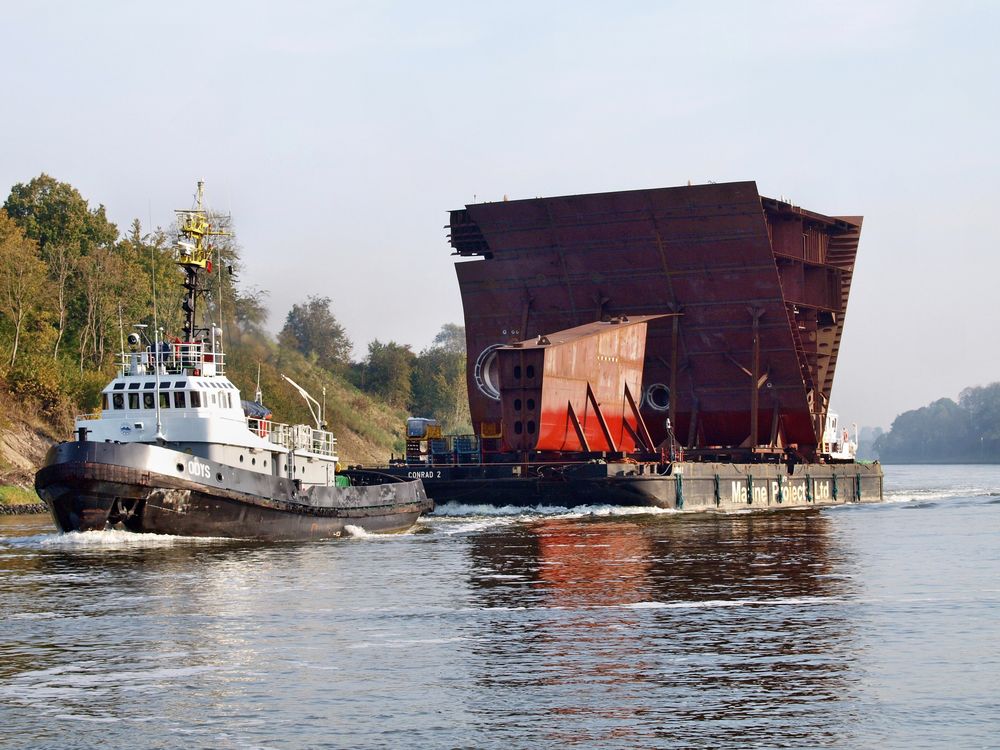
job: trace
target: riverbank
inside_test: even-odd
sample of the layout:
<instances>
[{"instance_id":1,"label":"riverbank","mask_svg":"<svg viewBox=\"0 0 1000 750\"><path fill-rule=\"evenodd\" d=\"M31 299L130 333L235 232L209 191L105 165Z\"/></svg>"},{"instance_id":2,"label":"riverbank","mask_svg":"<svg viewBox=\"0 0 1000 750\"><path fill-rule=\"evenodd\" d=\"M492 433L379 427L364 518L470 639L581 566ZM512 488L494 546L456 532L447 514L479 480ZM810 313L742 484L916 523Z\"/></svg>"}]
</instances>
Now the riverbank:
<instances>
[{"instance_id":1,"label":"riverbank","mask_svg":"<svg viewBox=\"0 0 1000 750\"><path fill-rule=\"evenodd\" d=\"M47 506L43 503L31 503L29 504L0 504L0 516L39 514L47 512Z\"/></svg>"}]
</instances>

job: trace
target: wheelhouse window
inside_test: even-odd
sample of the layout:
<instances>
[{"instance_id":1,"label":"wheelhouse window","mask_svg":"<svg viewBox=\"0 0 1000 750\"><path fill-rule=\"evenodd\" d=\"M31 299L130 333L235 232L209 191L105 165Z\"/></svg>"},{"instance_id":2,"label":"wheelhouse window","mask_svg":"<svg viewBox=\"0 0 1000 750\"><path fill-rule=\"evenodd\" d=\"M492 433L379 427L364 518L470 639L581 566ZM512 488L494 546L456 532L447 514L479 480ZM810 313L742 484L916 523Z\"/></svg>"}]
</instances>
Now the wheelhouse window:
<instances>
[{"instance_id":1,"label":"wheelhouse window","mask_svg":"<svg viewBox=\"0 0 1000 750\"><path fill-rule=\"evenodd\" d=\"M190 391L190 406L194 408L198 408L202 406L201 399L201 395L199 391Z\"/></svg>"},{"instance_id":2,"label":"wheelhouse window","mask_svg":"<svg viewBox=\"0 0 1000 750\"><path fill-rule=\"evenodd\" d=\"M170 408L170 394L167 392L162 392L162 390L159 394L159 401L161 409Z\"/></svg>"},{"instance_id":3,"label":"wheelhouse window","mask_svg":"<svg viewBox=\"0 0 1000 750\"><path fill-rule=\"evenodd\" d=\"M143 409L155 409L155 401L153 393L143 393Z\"/></svg>"},{"instance_id":4,"label":"wheelhouse window","mask_svg":"<svg viewBox=\"0 0 1000 750\"><path fill-rule=\"evenodd\" d=\"M107 393L102 393L101 406L102 410L109 410L109 397Z\"/></svg>"},{"instance_id":5,"label":"wheelhouse window","mask_svg":"<svg viewBox=\"0 0 1000 750\"><path fill-rule=\"evenodd\" d=\"M186 408L185 397L185 393L182 391L177 391L173 393L174 405L175 408Z\"/></svg>"},{"instance_id":6,"label":"wheelhouse window","mask_svg":"<svg viewBox=\"0 0 1000 750\"><path fill-rule=\"evenodd\" d=\"M113 393L112 399L113 409L118 410L124 410L124 393Z\"/></svg>"},{"instance_id":7,"label":"wheelhouse window","mask_svg":"<svg viewBox=\"0 0 1000 750\"><path fill-rule=\"evenodd\" d=\"M129 409L139 409L139 393L129 393Z\"/></svg>"}]
</instances>

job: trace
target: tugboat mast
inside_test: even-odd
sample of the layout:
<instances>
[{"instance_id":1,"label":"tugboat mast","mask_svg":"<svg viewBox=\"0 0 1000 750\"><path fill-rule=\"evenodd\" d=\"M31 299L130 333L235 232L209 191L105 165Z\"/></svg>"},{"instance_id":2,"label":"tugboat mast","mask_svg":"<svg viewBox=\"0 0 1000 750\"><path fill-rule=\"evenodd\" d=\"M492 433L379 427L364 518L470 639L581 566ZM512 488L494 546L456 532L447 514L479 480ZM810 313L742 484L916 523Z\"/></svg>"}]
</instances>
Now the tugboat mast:
<instances>
[{"instance_id":1,"label":"tugboat mast","mask_svg":"<svg viewBox=\"0 0 1000 750\"><path fill-rule=\"evenodd\" d=\"M204 180L199 180L197 184L196 208L175 210L179 221L178 258L176 262L183 268L185 275L183 286L187 293L181 307L185 313L184 333L186 342L194 342L198 336L203 334L207 337L210 332L208 328L198 327L196 323L196 310L198 296L208 290L206 286L199 285L198 271L203 268L209 275L212 271L211 253L213 248L205 241L208 236L229 236L230 233L213 227L203 204Z\"/></svg>"}]
</instances>

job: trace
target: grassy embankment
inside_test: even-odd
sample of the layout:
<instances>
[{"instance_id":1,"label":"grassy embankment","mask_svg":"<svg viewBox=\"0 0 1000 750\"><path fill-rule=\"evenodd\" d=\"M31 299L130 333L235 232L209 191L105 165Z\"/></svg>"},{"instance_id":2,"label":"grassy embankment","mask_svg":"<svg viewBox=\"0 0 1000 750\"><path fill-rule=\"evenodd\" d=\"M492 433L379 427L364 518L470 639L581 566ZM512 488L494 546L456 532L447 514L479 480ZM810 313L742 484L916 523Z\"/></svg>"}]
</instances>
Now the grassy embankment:
<instances>
[{"instance_id":1,"label":"grassy embankment","mask_svg":"<svg viewBox=\"0 0 1000 750\"><path fill-rule=\"evenodd\" d=\"M33 489L27 489L14 485L5 485L0 487L0 505L29 505L38 504L42 502Z\"/></svg>"}]
</instances>

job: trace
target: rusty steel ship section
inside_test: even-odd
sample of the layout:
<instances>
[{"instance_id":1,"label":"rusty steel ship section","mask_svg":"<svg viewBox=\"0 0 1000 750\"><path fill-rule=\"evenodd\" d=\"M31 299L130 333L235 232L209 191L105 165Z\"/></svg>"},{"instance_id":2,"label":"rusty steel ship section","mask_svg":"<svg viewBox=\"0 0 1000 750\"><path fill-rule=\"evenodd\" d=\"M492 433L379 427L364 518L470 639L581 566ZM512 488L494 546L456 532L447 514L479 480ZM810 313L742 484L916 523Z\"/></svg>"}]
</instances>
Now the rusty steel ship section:
<instances>
[{"instance_id":1,"label":"rusty steel ship section","mask_svg":"<svg viewBox=\"0 0 1000 750\"><path fill-rule=\"evenodd\" d=\"M657 316L639 316L633 319L615 318L606 322L596 322L502 347L496 350L502 422L507 427L505 443L517 452L572 453L653 451L654 446L639 412L647 324Z\"/></svg>"},{"instance_id":2,"label":"rusty steel ship section","mask_svg":"<svg viewBox=\"0 0 1000 750\"><path fill-rule=\"evenodd\" d=\"M543 334L623 317L663 316L649 321L642 382L635 397L654 444L668 439L692 453L728 448L734 456L769 450L817 461L841 342L862 221L860 216L828 216L760 195L753 181L472 204L450 213L450 243L461 260L456 266L464 307L469 360L468 379L472 419L477 435L501 435L512 417L502 413L498 349ZM507 449L518 441L503 435Z\"/></svg>"}]
</instances>

